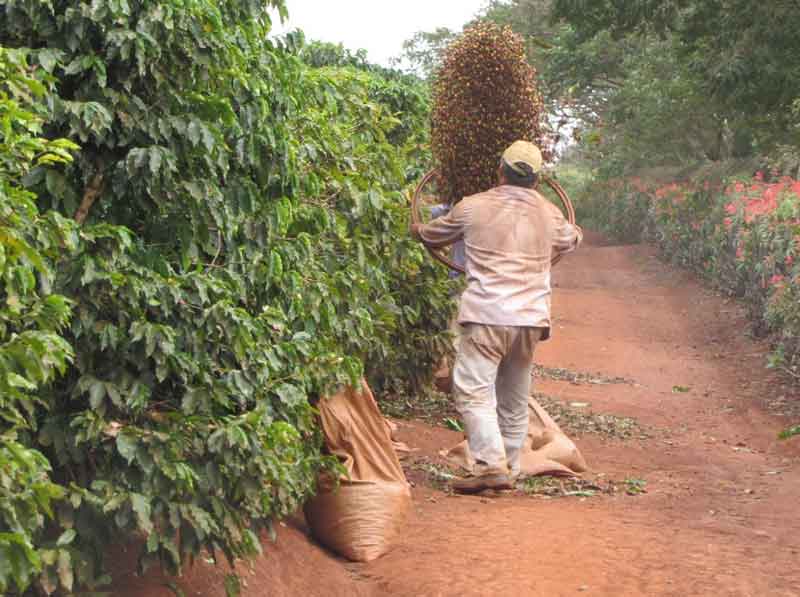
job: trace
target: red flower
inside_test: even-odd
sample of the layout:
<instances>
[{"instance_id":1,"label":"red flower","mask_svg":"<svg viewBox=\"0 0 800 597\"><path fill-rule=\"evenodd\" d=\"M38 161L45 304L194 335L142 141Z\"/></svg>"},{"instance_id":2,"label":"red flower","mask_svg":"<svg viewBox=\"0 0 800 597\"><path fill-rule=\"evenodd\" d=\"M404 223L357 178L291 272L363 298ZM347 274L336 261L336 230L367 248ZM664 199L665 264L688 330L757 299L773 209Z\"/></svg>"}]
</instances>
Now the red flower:
<instances>
[{"instance_id":1,"label":"red flower","mask_svg":"<svg viewBox=\"0 0 800 597\"><path fill-rule=\"evenodd\" d=\"M784 276L779 274L777 274L772 276L769 283L772 286L776 286L780 284L784 281Z\"/></svg>"}]
</instances>

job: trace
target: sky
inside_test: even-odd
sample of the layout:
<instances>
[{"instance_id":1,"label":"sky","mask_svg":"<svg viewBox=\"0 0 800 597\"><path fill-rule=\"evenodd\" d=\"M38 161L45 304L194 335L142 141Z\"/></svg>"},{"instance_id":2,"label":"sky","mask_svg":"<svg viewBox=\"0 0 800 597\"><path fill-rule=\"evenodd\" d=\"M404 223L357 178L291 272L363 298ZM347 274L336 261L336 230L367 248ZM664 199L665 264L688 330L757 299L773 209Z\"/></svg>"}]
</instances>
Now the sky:
<instances>
[{"instance_id":1,"label":"sky","mask_svg":"<svg viewBox=\"0 0 800 597\"><path fill-rule=\"evenodd\" d=\"M458 31L486 5L486 0L288 0L289 22L275 27L274 33L278 34L298 28L304 31L307 38L342 44L350 50L367 49L369 61L388 66L390 58L401 55L403 42L419 31L430 31L442 26Z\"/></svg>"}]
</instances>

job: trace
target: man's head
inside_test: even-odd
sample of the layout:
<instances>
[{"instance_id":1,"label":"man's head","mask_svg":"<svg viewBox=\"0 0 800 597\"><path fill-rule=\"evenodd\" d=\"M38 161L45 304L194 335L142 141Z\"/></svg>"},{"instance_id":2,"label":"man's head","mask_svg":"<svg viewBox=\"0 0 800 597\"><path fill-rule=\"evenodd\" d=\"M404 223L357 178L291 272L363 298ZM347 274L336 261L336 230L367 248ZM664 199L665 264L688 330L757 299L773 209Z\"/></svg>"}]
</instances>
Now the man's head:
<instances>
[{"instance_id":1,"label":"man's head","mask_svg":"<svg viewBox=\"0 0 800 597\"><path fill-rule=\"evenodd\" d=\"M532 143L525 141L518 141L513 144L503 153L498 173L501 185L505 184L527 188L535 188L538 183L543 161L540 150Z\"/></svg>"}]
</instances>

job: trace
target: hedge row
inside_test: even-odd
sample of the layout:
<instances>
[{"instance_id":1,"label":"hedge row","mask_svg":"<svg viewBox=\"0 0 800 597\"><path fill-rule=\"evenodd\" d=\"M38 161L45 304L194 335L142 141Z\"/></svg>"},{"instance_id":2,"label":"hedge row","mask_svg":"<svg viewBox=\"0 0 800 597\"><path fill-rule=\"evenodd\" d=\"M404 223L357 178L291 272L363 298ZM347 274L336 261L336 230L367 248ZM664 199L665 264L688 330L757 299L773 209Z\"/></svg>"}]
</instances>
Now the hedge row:
<instances>
[{"instance_id":1,"label":"hedge row","mask_svg":"<svg viewBox=\"0 0 800 597\"><path fill-rule=\"evenodd\" d=\"M413 81L354 66L307 65L300 38L271 42L269 8L285 12L282 0L115 0L89 3L76 0L8 0L0 6L0 47L0 91L0 386L0 594L16 594L34 586L47 594L100 587L109 581L105 559L110 546L130 538L142 541L141 568L159 562L172 572L203 552L234 560L260 551L259 532L298 507L313 491L318 472L332 463L323 456L312 402L365 374L380 392L421 391L447 344L451 283L407 235L407 187L426 164L427 93Z\"/></svg>"},{"instance_id":2,"label":"hedge row","mask_svg":"<svg viewBox=\"0 0 800 597\"><path fill-rule=\"evenodd\" d=\"M623 242L653 242L659 247L664 256L702 276L723 292L743 300L758 334L775 337L775 349L769 364L800 380L800 181L784 177L767 181L761 172L752 178L720 183L696 180L662 185L656 185L637 179L594 182L579 205L584 217L606 233Z\"/></svg>"}]
</instances>

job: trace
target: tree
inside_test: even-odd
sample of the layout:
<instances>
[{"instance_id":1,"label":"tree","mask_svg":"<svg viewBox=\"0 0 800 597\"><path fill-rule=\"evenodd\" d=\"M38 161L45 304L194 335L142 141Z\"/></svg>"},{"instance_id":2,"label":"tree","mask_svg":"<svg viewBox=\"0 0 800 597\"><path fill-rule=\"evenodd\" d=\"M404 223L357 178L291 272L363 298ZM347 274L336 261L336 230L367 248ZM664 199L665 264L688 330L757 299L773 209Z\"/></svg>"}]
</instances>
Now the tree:
<instances>
[{"instance_id":1,"label":"tree","mask_svg":"<svg viewBox=\"0 0 800 597\"><path fill-rule=\"evenodd\" d=\"M665 38L670 35L677 41L673 49L683 68L690 72L697 82L699 92L708 95L720 117L750 130L759 142L759 149L766 152L777 143L786 141L787 126L791 118L791 105L800 95L800 69L795 58L800 50L800 40L796 34L800 23L796 2L785 0L767 3L750 0L673 0L666 2L642 0L622 4L608 0L589 2L582 0L555 0L554 15L567 21L576 31L582 41L607 32L616 40L631 35Z\"/></svg>"},{"instance_id":2,"label":"tree","mask_svg":"<svg viewBox=\"0 0 800 597\"><path fill-rule=\"evenodd\" d=\"M447 28L440 27L431 32L419 31L403 43L403 52L399 58L394 61L397 66L406 66L413 72L425 79L429 79L433 76L440 65L443 51L456 37L457 33Z\"/></svg>"},{"instance_id":3,"label":"tree","mask_svg":"<svg viewBox=\"0 0 800 597\"><path fill-rule=\"evenodd\" d=\"M546 55L547 51L553 48L556 37L563 27L558 23L554 23L551 18L552 0L491 0L480 18L510 27L514 31L526 39L527 55L530 62L540 72L545 69L547 60Z\"/></svg>"}]
</instances>

